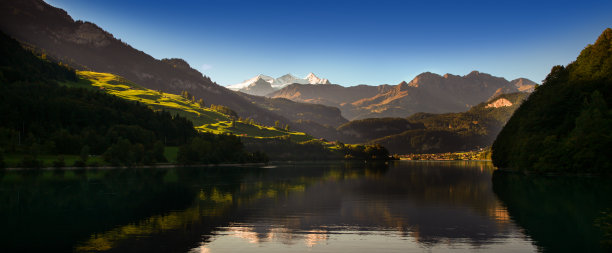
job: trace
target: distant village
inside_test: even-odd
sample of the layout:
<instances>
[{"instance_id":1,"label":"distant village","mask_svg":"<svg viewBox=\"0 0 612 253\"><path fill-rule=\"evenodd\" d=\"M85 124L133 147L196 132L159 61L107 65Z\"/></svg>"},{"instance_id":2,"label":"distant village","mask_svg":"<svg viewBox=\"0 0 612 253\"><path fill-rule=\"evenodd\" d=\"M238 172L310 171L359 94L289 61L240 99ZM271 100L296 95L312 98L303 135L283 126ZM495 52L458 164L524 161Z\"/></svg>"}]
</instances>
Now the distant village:
<instances>
[{"instance_id":1,"label":"distant village","mask_svg":"<svg viewBox=\"0 0 612 253\"><path fill-rule=\"evenodd\" d=\"M482 148L477 150L465 152L460 152L450 153L452 152L444 153L422 154L413 154L399 155L400 160L491 160L491 152L490 148Z\"/></svg>"}]
</instances>

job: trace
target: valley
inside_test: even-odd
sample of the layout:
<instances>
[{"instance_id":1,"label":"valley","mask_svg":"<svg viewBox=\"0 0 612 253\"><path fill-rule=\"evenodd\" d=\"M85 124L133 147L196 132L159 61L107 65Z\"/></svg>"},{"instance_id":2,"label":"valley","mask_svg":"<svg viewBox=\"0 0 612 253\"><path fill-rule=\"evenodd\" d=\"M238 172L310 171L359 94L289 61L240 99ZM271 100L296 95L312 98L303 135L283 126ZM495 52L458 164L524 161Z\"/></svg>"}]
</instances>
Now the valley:
<instances>
[{"instance_id":1,"label":"valley","mask_svg":"<svg viewBox=\"0 0 612 253\"><path fill-rule=\"evenodd\" d=\"M533 91L536 83L522 77L512 81L475 71L463 76L447 74L443 76L427 72L417 75L413 80L395 85L361 85L345 87L311 73L303 78L288 74L275 78L265 75L258 75L241 83L225 87L219 85L193 68L183 59L171 58L158 60L126 44L93 23L74 20L63 10L32 0L4 4L6 13L2 17L2 29L21 41L31 49L56 61L79 70L80 84L92 86L130 101L136 101L154 110L163 110L189 119L198 131L219 134L231 133L246 138L287 138L297 143L319 138L329 142L337 141L354 144L364 143L381 144L391 147L391 153L466 151L490 145L501 125L474 125L480 132L466 136L464 126L454 129L429 126L425 129L404 129L371 138L355 137L346 126L351 124L350 120L369 120L374 124L372 129L386 128L385 123L376 118L407 118L411 123L420 124L419 119L410 116L420 113L436 114L465 112L483 102L503 94ZM413 143L411 148L395 146L396 139L398 143ZM211 108L223 108L223 112ZM37 19L28 19L34 14ZM26 26L16 26L19 22Z\"/></svg>"},{"instance_id":2,"label":"valley","mask_svg":"<svg viewBox=\"0 0 612 253\"><path fill-rule=\"evenodd\" d=\"M0 252L267 252L612 252L612 161L612 56L611 1L584 0L579 3L440 1L239 1L0 0Z\"/></svg>"}]
</instances>

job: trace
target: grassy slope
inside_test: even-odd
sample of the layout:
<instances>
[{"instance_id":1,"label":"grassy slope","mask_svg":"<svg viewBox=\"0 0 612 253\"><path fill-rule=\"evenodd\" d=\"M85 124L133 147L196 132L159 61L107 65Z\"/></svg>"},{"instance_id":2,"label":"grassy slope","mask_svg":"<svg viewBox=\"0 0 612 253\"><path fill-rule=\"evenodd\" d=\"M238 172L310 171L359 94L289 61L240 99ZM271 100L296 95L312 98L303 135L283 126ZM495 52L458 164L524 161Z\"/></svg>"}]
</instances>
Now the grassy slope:
<instances>
[{"instance_id":1,"label":"grassy slope","mask_svg":"<svg viewBox=\"0 0 612 253\"><path fill-rule=\"evenodd\" d=\"M238 122L232 127L232 121L230 117L207 107L202 108L198 104L186 99L179 95L164 93L144 88L121 77L111 74L86 71L78 71L77 74L79 78L79 82L68 82L63 84L69 86L103 90L108 93L125 99L139 102L145 104L154 110L164 110L174 114L178 114L191 120L198 131L207 132L218 134L230 133L244 137L257 138L266 138L279 137L289 135L292 140L299 142L310 140L312 137L301 132L287 131L270 127L258 125L254 125Z\"/></svg>"}]
</instances>

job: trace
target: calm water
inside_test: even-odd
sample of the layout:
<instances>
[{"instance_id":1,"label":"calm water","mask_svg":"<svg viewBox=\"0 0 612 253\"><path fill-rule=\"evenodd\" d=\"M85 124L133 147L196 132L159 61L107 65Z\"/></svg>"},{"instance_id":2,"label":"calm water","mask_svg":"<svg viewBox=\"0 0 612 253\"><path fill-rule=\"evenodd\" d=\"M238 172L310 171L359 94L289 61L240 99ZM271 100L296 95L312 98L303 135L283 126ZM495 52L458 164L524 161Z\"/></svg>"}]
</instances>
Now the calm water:
<instances>
[{"instance_id":1,"label":"calm water","mask_svg":"<svg viewBox=\"0 0 612 253\"><path fill-rule=\"evenodd\" d=\"M56 251L161 252L520 252L577 252L605 252L612 243L611 236L612 208L610 179L519 176L493 174L492 164L485 162L417 162L400 161L387 164L341 163L315 163L275 164L262 168L219 167L213 168L139 169L55 171L0 171L0 252Z\"/></svg>"}]
</instances>

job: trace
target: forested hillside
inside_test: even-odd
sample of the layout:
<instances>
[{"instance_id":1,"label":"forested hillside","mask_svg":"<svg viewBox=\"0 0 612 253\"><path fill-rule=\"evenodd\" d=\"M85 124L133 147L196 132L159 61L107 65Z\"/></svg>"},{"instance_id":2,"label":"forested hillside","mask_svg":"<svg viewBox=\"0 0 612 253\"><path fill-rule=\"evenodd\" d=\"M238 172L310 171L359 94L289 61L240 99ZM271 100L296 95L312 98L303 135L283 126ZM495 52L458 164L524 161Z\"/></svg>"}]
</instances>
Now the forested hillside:
<instances>
[{"instance_id":1,"label":"forested hillside","mask_svg":"<svg viewBox=\"0 0 612 253\"><path fill-rule=\"evenodd\" d=\"M515 113L496 139L492 147L492 157L494 164L498 167L523 171L554 172L612 172L612 164L610 160L610 148L612 144L612 112L610 108L610 99L612 95L612 29L608 28L604 31L593 45L589 45L583 50L575 61L566 66L554 66L542 84Z\"/></svg>"},{"instance_id":2,"label":"forested hillside","mask_svg":"<svg viewBox=\"0 0 612 253\"><path fill-rule=\"evenodd\" d=\"M187 91L198 99L204 99L207 103L227 106L231 108L244 118L248 117L271 126L277 120L287 125L289 120L265 109L253 104L232 91L220 86L193 68L185 60L175 58L158 60L146 53L134 48L93 23L73 19L66 11L52 6L42 0L6 0L0 2L0 29L7 34L23 43L34 46L40 51L79 70L87 70L113 74L124 77L139 85L154 90L160 90L168 93L179 94L183 91Z\"/></svg>"},{"instance_id":3,"label":"forested hillside","mask_svg":"<svg viewBox=\"0 0 612 253\"><path fill-rule=\"evenodd\" d=\"M381 138L386 136L398 134L409 130L424 129L425 125L421 123L416 123L404 118L368 118L370 119L354 120L343 125L337 128L339 132L342 136L342 140L349 143L367 142L371 140Z\"/></svg>"},{"instance_id":4,"label":"forested hillside","mask_svg":"<svg viewBox=\"0 0 612 253\"><path fill-rule=\"evenodd\" d=\"M3 118L0 122L0 165L5 165L2 154L22 156L19 166L32 167L44 166L39 158L43 155L58 156L53 166L65 166L62 155L78 155L82 158L75 165L86 166L90 155L101 155L107 163L128 165L142 163L165 162L164 147L168 145L176 146L191 143L194 138L202 139L213 145L222 145L226 143L234 143L233 148L218 156L215 161L219 162L252 160L252 156L244 151L237 136L198 135L191 121L178 115L173 115L165 111L154 111L138 102L133 102L93 89L67 87L58 83L77 82L76 72L65 66L56 64L42 56L38 56L22 48L19 43L4 34L0 34L1 55L0 60L0 114Z\"/></svg>"},{"instance_id":5,"label":"forested hillside","mask_svg":"<svg viewBox=\"0 0 612 253\"><path fill-rule=\"evenodd\" d=\"M441 114L417 113L407 118L374 118L352 121L338 128L341 140L348 143L361 142L373 144L380 144L388 148L391 153L403 154L410 153L429 153L463 151L471 150L491 145L497 134L516 109L529 94L520 92L519 93L503 94L488 101L475 106L466 112Z\"/></svg>"}]
</instances>

